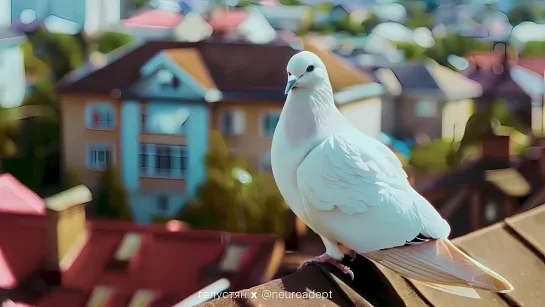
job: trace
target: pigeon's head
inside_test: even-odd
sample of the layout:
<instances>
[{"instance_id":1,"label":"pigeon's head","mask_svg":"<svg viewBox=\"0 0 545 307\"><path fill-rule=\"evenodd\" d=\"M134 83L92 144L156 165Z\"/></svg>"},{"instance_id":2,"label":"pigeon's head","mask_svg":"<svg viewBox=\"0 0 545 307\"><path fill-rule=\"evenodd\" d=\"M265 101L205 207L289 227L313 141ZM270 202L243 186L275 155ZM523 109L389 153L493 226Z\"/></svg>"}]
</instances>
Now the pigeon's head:
<instances>
[{"instance_id":1,"label":"pigeon's head","mask_svg":"<svg viewBox=\"0 0 545 307\"><path fill-rule=\"evenodd\" d=\"M292 56L287 65L288 80L285 91L285 95L291 90L295 90L299 88L311 88L319 86L327 80L327 72L325 66L319 57L313 53L308 51L303 51Z\"/></svg>"}]
</instances>

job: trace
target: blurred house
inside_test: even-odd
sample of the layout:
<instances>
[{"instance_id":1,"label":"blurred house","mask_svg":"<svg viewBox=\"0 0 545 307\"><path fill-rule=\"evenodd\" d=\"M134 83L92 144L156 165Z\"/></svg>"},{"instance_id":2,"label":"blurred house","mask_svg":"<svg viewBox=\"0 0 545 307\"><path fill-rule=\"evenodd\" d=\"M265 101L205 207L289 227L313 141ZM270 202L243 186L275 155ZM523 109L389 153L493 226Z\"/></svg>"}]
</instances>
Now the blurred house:
<instances>
[{"instance_id":1,"label":"blurred house","mask_svg":"<svg viewBox=\"0 0 545 307\"><path fill-rule=\"evenodd\" d=\"M9 107L17 106L21 104L24 98L26 90L25 71L23 53L20 44L27 39L23 34L20 34L12 30L8 26L0 27L0 106Z\"/></svg>"},{"instance_id":2,"label":"blurred house","mask_svg":"<svg viewBox=\"0 0 545 307\"><path fill-rule=\"evenodd\" d=\"M61 32L68 31L71 33L76 33L83 28L87 34L94 34L119 22L125 8L121 0L76 0L72 1L56 0L18 0L12 1L11 12L12 22L19 25L23 25L31 23L36 20L43 21L48 29L55 32Z\"/></svg>"},{"instance_id":3,"label":"blurred house","mask_svg":"<svg viewBox=\"0 0 545 307\"><path fill-rule=\"evenodd\" d=\"M230 38L237 38L242 37L259 44L268 43L276 39L276 32L265 17L259 10L250 8L245 10L239 9L231 9L217 8L205 14L190 12L185 14L157 9L152 9L144 10L128 18L123 20L117 25L113 29L127 33L137 38L146 39L175 39L181 41L197 41L205 39L212 35Z\"/></svg>"},{"instance_id":4,"label":"blurred house","mask_svg":"<svg viewBox=\"0 0 545 307\"><path fill-rule=\"evenodd\" d=\"M463 73L472 79L480 83L483 88L483 95L476 102L478 107L484 107L498 100L502 100L507 102L510 109L516 114L523 123L530 127L541 130L543 114L543 110L538 111L538 116L532 114L535 110L532 105L540 105L543 101L545 94L545 82L543 78L543 72L545 68L545 59L526 57L517 58L508 54L503 51L493 51L491 52L474 52L470 53L465 57L469 60L470 66Z\"/></svg>"},{"instance_id":5,"label":"blurred house","mask_svg":"<svg viewBox=\"0 0 545 307\"><path fill-rule=\"evenodd\" d=\"M271 5L263 5L254 7L257 9L264 15L274 29L279 30L283 30L295 32L300 29L308 27L310 24L312 16L312 11L311 7L305 5L297 6Z\"/></svg>"},{"instance_id":6,"label":"blurred house","mask_svg":"<svg viewBox=\"0 0 545 307\"><path fill-rule=\"evenodd\" d=\"M382 83L386 89L388 96L383 103L382 120L382 130L399 138L408 138L413 139L420 134L424 134L431 138L437 138L460 139L463 135L467 121L472 113L472 99L481 96L481 86L476 82L433 61L424 62L408 62L392 65L386 68L380 68L373 70L376 79Z\"/></svg>"},{"instance_id":7,"label":"blurred house","mask_svg":"<svg viewBox=\"0 0 545 307\"><path fill-rule=\"evenodd\" d=\"M223 278L227 278L225 290L237 291L270 280L278 268L284 251L282 243L272 236L235 234L217 232L189 230L184 224L150 225L144 226L125 222L102 220L86 221L84 205L91 199L89 190L82 186L69 190L45 200L41 199L9 175L5 174L0 177L0 288L0 303L7 305L10 301L23 306L47 307L70 306L157 306L171 307L210 284Z\"/></svg>"},{"instance_id":8,"label":"blurred house","mask_svg":"<svg viewBox=\"0 0 545 307\"><path fill-rule=\"evenodd\" d=\"M481 263L495 270L514 285L515 291L507 294L497 294L476 289L481 298L477 300L454 295L430 288L403 278L395 272L358 256L354 262L348 263L355 275L355 279L351 281L345 274L327 264L311 265L301 271L250 289L243 290L238 296L250 298L242 302L230 296L198 305L202 307L221 307L268 306L274 307L287 306L330 307L337 306L422 306L429 307L438 306L442 307L467 306L541 306L545 296L545 286L542 281L545 273L545 241L542 234L545 230L545 205L538 208L504 220L487 228L453 240L454 244ZM266 299L272 293L285 299ZM326 294L318 298L317 293Z\"/></svg>"}]
</instances>

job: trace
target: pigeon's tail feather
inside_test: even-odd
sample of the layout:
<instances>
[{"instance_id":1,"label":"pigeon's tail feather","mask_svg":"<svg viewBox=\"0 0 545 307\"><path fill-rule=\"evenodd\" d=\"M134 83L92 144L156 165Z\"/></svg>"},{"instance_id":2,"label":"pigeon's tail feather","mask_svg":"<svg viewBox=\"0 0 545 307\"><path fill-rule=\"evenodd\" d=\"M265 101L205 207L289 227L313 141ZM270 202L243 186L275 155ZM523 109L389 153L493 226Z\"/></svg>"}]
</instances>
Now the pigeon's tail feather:
<instances>
[{"instance_id":1,"label":"pigeon's tail feather","mask_svg":"<svg viewBox=\"0 0 545 307\"><path fill-rule=\"evenodd\" d=\"M479 299L480 295L472 288L468 287L445 285L430 283L420 281L412 279L411 280L412 282L421 284L441 291L452 294L470 298Z\"/></svg>"},{"instance_id":2,"label":"pigeon's tail feather","mask_svg":"<svg viewBox=\"0 0 545 307\"><path fill-rule=\"evenodd\" d=\"M425 243L382 250L362 255L381 264L395 271L404 277L443 291L464 296L475 297L466 290L460 288L473 288L500 293L507 293L513 291L514 287L503 277L462 252L449 241L450 240L432 240Z\"/></svg>"}]
</instances>

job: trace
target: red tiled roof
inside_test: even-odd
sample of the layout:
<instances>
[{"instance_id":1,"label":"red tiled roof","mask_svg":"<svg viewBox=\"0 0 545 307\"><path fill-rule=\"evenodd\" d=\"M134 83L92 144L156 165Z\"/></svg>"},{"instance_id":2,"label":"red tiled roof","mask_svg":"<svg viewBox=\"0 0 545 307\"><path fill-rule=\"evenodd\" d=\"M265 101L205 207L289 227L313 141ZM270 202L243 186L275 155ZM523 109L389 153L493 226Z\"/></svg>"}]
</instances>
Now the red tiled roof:
<instances>
[{"instance_id":1,"label":"red tiled roof","mask_svg":"<svg viewBox=\"0 0 545 307\"><path fill-rule=\"evenodd\" d=\"M467 54L466 58L471 62L469 63L482 68L491 69L496 63L500 63L502 59L502 55L496 52L492 51L476 51ZM545 69L545 57L521 57L517 58L510 58L508 62L512 65L517 64L523 67L541 75L544 75Z\"/></svg>"},{"instance_id":2,"label":"red tiled roof","mask_svg":"<svg viewBox=\"0 0 545 307\"><path fill-rule=\"evenodd\" d=\"M6 213L0 213L0 288L10 289L16 286L19 281L35 271L38 267L40 262L44 258L45 248L44 220L41 216L29 215L21 215Z\"/></svg>"},{"instance_id":3,"label":"red tiled roof","mask_svg":"<svg viewBox=\"0 0 545 307\"><path fill-rule=\"evenodd\" d=\"M223 232L191 230L183 227L178 231L172 231L161 225L140 225L124 222L101 220L87 222L88 238L84 246L68 269L62 272L62 287L41 297L36 306L40 307L59 306L81 306L88 298L90 294L97 285L108 285L114 287L113 306L126 306L135 292L140 289L152 289L158 291L158 300L152 306L165 307L173 305L214 281L225 276L216 267L227 248L227 243L243 244L248 246L242 257L239 269L229 277L232 289L242 289L262 282L268 269L272 251L277 249L277 237L268 235L227 234ZM0 288L14 288L24 280L38 272L46 254L45 216L4 213L0 212ZM139 249L127 269L113 268L111 262L126 233L135 233L140 235L142 239Z\"/></svg>"},{"instance_id":4,"label":"red tiled roof","mask_svg":"<svg viewBox=\"0 0 545 307\"><path fill-rule=\"evenodd\" d=\"M134 26L148 27L152 27L171 28L177 25L182 19L184 15L157 9L159 10L153 10L145 11L139 14L123 20L122 21L125 25Z\"/></svg>"},{"instance_id":5,"label":"red tiled roof","mask_svg":"<svg viewBox=\"0 0 545 307\"><path fill-rule=\"evenodd\" d=\"M45 213L45 205L42 199L32 191L25 186L9 173L0 174L0 211L5 212L27 214L36 214L40 215Z\"/></svg>"},{"instance_id":6,"label":"red tiled roof","mask_svg":"<svg viewBox=\"0 0 545 307\"><path fill-rule=\"evenodd\" d=\"M213 29L225 32L230 32L234 30L246 19L248 15L246 11L240 10L221 10L214 13L210 18L209 23Z\"/></svg>"}]
</instances>

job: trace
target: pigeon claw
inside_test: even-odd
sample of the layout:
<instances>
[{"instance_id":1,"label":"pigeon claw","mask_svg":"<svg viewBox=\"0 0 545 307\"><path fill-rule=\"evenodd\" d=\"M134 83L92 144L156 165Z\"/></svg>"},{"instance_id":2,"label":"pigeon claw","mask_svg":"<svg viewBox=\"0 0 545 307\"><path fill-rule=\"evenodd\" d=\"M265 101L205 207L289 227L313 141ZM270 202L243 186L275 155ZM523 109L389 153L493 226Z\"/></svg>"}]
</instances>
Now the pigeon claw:
<instances>
[{"instance_id":1,"label":"pigeon claw","mask_svg":"<svg viewBox=\"0 0 545 307\"><path fill-rule=\"evenodd\" d=\"M342 264L341 261L335 259L328 255L328 254L325 253L312 259L304 262L298 267L298 271L308 266L309 264L314 263L328 263L334 266L340 270L344 273L350 276L351 280L354 280L354 274L351 269L347 266ZM355 260L355 255L354 258Z\"/></svg>"}]
</instances>

